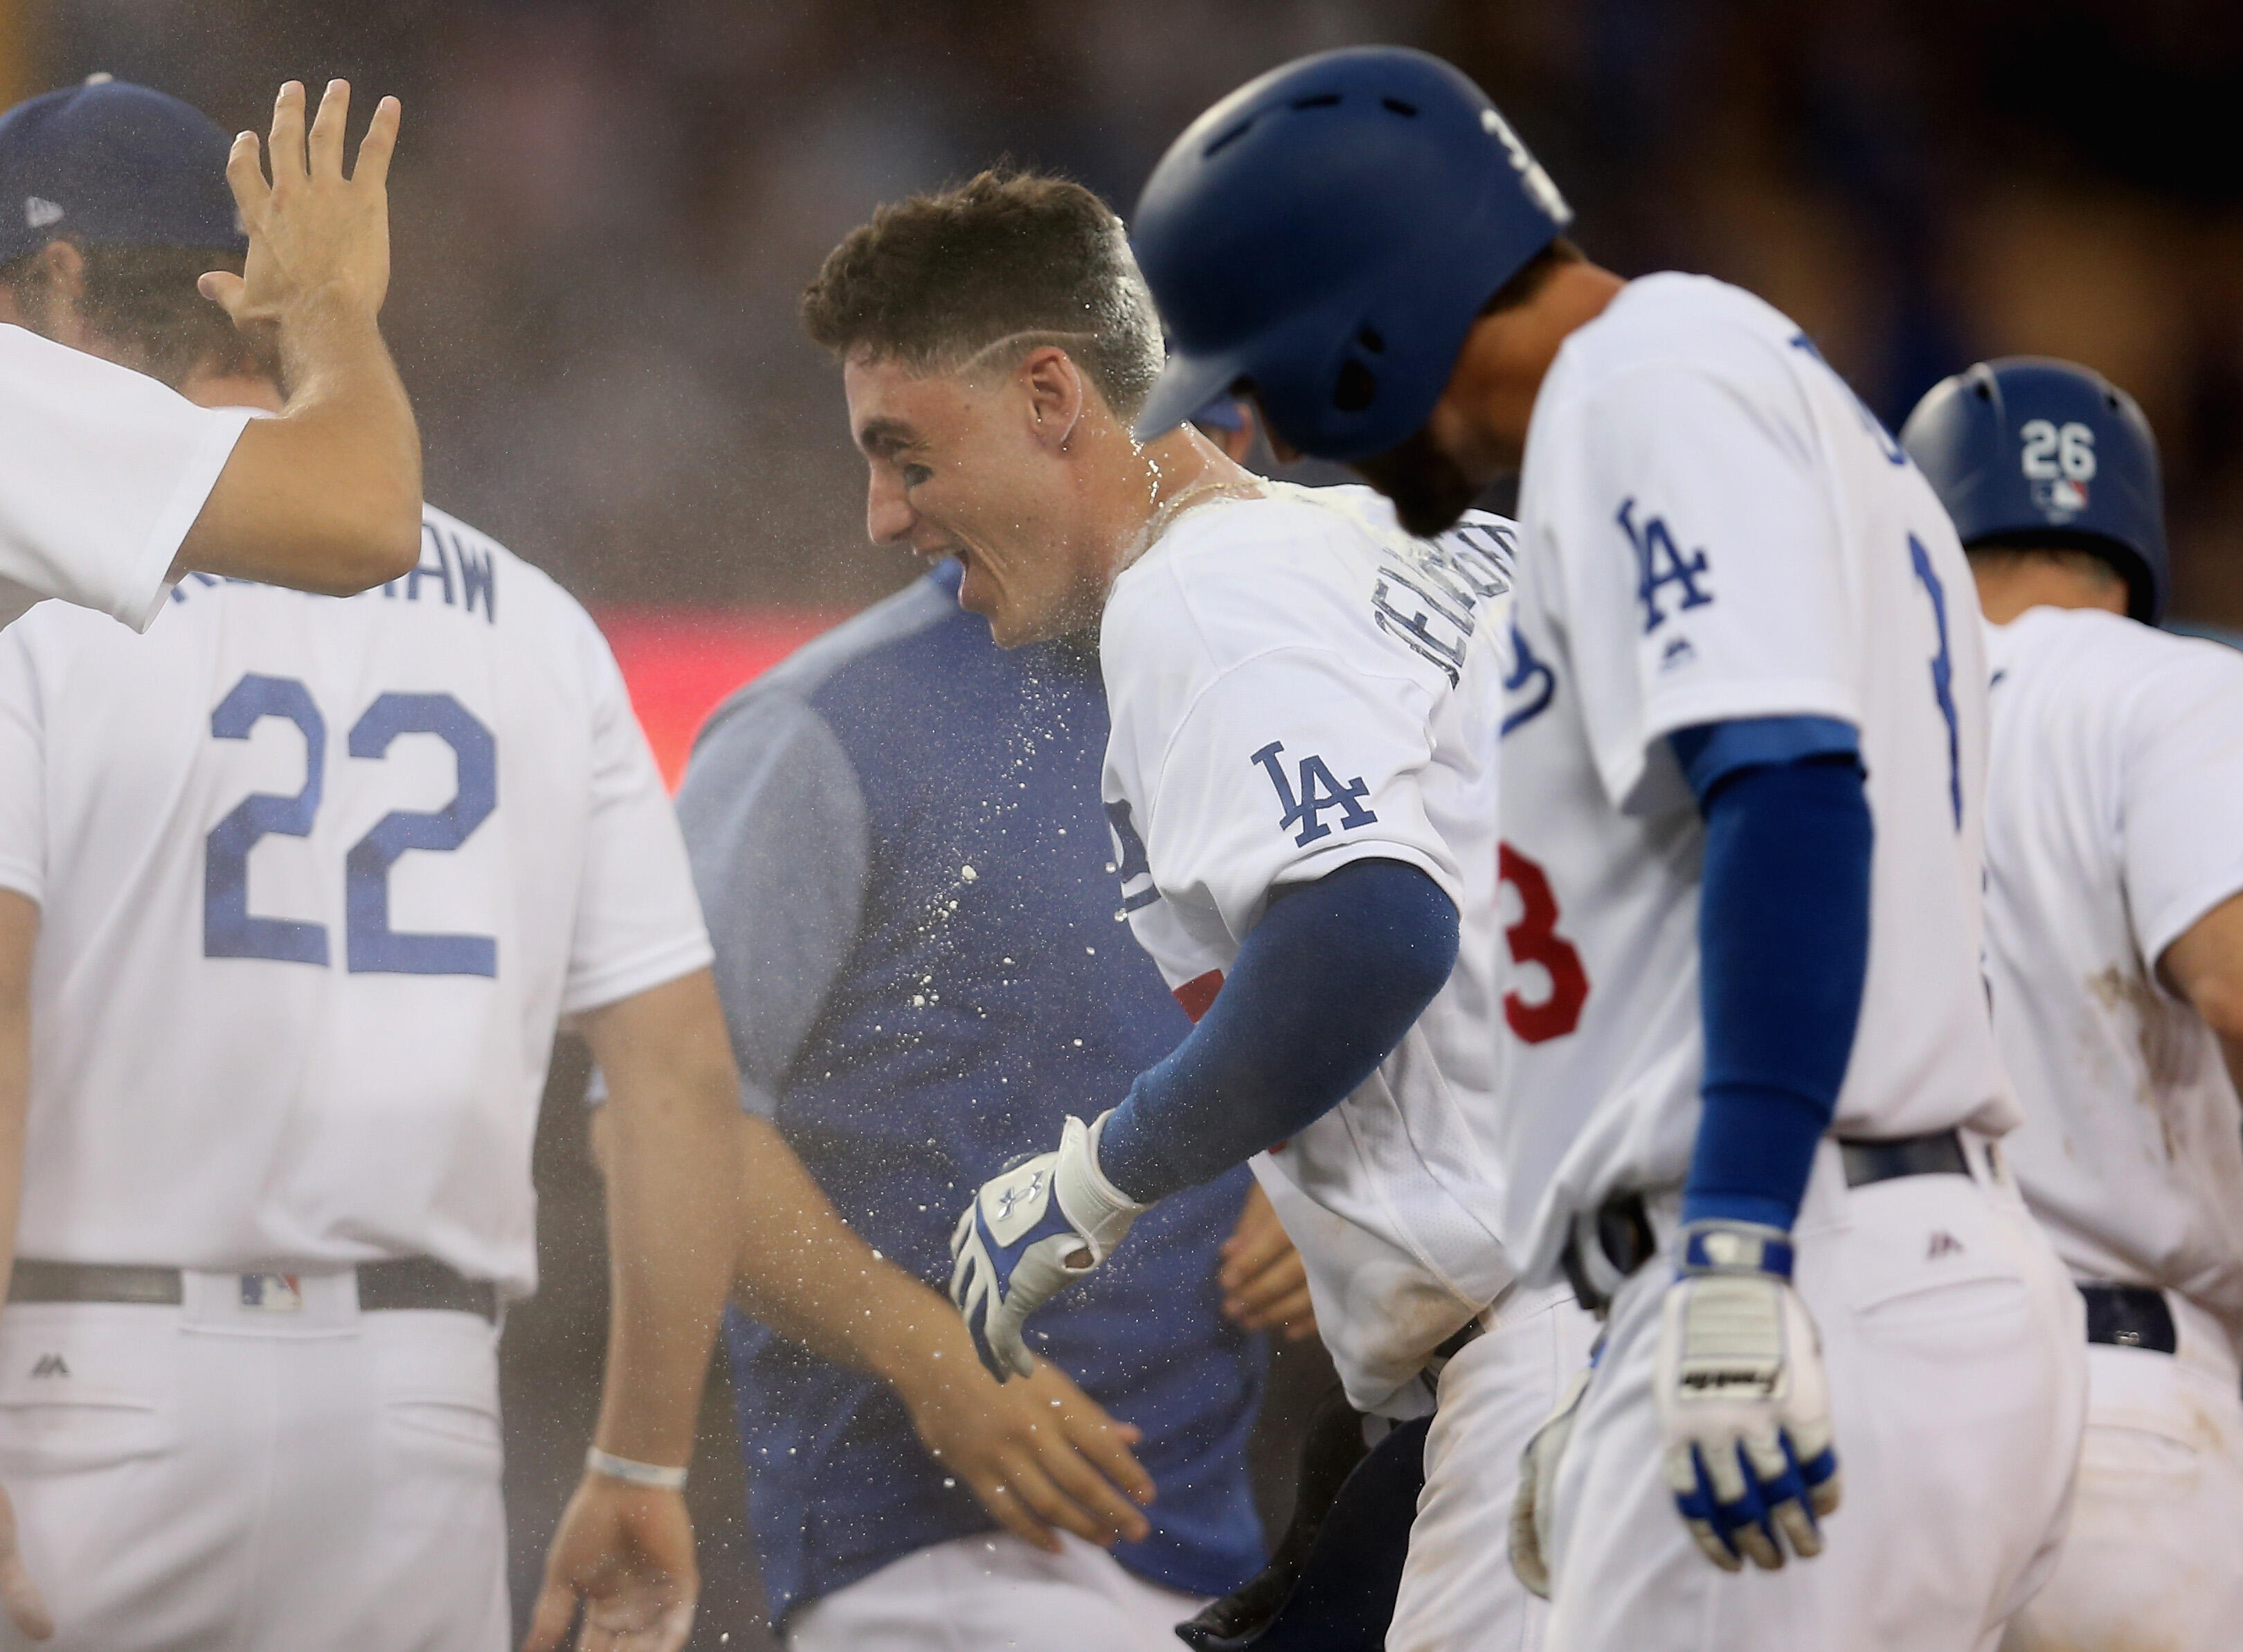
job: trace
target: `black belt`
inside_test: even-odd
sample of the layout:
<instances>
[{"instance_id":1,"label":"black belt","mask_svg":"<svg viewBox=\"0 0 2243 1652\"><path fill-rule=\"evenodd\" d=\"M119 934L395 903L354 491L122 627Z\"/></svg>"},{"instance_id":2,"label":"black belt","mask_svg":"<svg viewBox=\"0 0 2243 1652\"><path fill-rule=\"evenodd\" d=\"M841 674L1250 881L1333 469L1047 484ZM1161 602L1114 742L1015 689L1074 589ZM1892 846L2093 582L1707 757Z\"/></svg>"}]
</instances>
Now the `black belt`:
<instances>
[{"instance_id":1,"label":"black belt","mask_svg":"<svg viewBox=\"0 0 2243 1652\"><path fill-rule=\"evenodd\" d=\"M1953 1129L1916 1136L1877 1141L1839 1141L1845 1178L1849 1189L1910 1176L1934 1174L1970 1175L1970 1163L1958 1132ZM1642 1194L1631 1191L1607 1199L1595 1215L1596 1241L1606 1260L1623 1280L1650 1260L1658 1246ZM1609 1298L1592 1283L1590 1272L1577 1248L1578 1231L1568 1238L1560 1257L1562 1270L1582 1306L1600 1313L1609 1305Z\"/></svg>"},{"instance_id":2,"label":"black belt","mask_svg":"<svg viewBox=\"0 0 2243 1652\"><path fill-rule=\"evenodd\" d=\"M2169 1303L2162 1291L2152 1288L2102 1284L2082 1284L2078 1287L2086 1306L2086 1340L2091 1344L2138 1348L2168 1355L2177 1352L2177 1330Z\"/></svg>"},{"instance_id":3,"label":"black belt","mask_svg":"<svg viewBox=\"0 0 2243 1652\"><path fill-rule=\"evenodd\" d=\"M8 1300L12 1303L102 1303L178 1306L184 1299L182 1271L163 1266L81 1264L18 1258L10 1277ZM488 1281L472 1281L434 1258L414 1257L360 1264L354 1270L360 1311L411 1310L463 1311L496 1324L499 1306L496 1287ZM282 1270L240 1271L246 1282L285 1276Z\"/></svg>"}]
</instances>

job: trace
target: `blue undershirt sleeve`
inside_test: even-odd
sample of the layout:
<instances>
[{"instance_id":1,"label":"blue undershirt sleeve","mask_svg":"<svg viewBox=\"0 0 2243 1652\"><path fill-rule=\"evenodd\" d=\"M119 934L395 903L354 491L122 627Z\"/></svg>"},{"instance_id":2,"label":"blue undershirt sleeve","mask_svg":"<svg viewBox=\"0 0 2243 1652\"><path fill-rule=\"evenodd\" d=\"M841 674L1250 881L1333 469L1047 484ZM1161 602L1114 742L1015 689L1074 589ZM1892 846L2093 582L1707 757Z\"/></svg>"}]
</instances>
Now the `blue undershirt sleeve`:
<instances>
[{"instance_id":1,"label":"blue undershirt sleeve","mask_svg":"<svg viewBox=\"0 0 2243 1652\"><path fill-rule=\"evenodd\" d=\"M1458 909L1435 881L1414 866L1373 859L1351 862L1316 881L1279 892L1245 941L1212 1006L1175 1051L1138 1077L1101 1132L1099 1158L1106 1177L1128 1197L1146 1204L1206 1181L1310 1124L1363 1083L1405 1035L1451 975L1459 945Z\"/></svg>"},{"instance_id":2,"label":"blue undershirt sleeve","mask_svg":"<svg viewBox=\"0 0 2243 1652\"><path fill-rule=\"evenodd\" d=\"M1669 741L1698 799L1706 825L1699 927L1705 1054L1702 1114L1684 1192L1683 1220L1723 1219L1789 1228L1796 1217L1818 1143L1829 1127L1850 1056L1867 966L1873 831L1855 730L1830 718L1746 719L1679 731Z\"/></svg>"}]
</instances>

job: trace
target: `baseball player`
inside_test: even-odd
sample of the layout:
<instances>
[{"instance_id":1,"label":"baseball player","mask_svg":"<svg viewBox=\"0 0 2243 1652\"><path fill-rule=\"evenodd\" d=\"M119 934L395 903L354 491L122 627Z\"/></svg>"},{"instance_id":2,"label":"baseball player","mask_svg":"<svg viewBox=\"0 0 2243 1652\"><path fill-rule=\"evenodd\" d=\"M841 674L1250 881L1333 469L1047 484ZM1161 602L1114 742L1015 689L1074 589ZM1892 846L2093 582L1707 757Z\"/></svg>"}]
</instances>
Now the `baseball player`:
<instances>
[{"instance_id":1,"label":"baseball player","mask_svg":"<svg viewBox=\"0 0 2243 1652\"><path fill-rule=\"evenodd\" d=\"M421 483L418 431L375 321L388 280L386 177L401 116L395 98L381 100L360 143L354 175L341 172L349 87L331 82L306 138L302 85L284 84L274 106L268 184L253 133L216 151L232 192L207 192L160 226L166 245L216 253L200 291L244 328L269 326L290 389L273 418L254 420L242 408L201 408L108 356L93 337L61 333L47 314L69 314L83 291L87 249L112 246L125 229L106 209L134 177L176 165L184 143L208 154L209 132L183 125L180 105L98 76L84 87L34 99L10 112L6 151L17 165L0 175L0 266L20 276L27 260L44 262L30 309L22 281L1 312L0 362L0 576L146 629L179 576L192 570L345 595L405 573L417 556Z\"/></svg>"},{"instance_id":2,"label":"baseball player","mask_svg":"<svg viewBox=\"0 0 2243 1652\"><path fill-rule=\"evenodd\" d=\"M1508 1198L1499 1225L1529 1282L1570 1278L1606 1318L1600 1356L1522 1475L1515 1534L1522 1576L1553 1589L1552 1647L1984 1649L2046 1567L2065 1504L2083 1401L2078 1304L1991 1145L2019 1116L1997 1058L1979 976L1984 671L1965 562L1937 497L1792 322L1745 292L1675 273L1623 282L1560 239L1571 214L1553 183L1481 91L1445 63L1411 51L1363 48L1288 64L1216 105L1171 146L1141 198L1134 236L1176 349L1137 427L1150 438L1219 386L1249 385L1274 434L1300 450L1356 464L1421 532L1445 525L1478 486L1520 465L1521 543L1504 725L1507 974L1499 1091ZM1450 1644L1486 1644L1458 1601Z\"/></svg>"},{"instance_id":3,"label":"baseball player","mask_svg":"<svg viewBox=\"0 0 2243 1652\"><path fill-rule=\"evenodd\" d=\"M2243 1124L2233 1076L2243 1058L2243 659L2232 650L2158 631L2168 583L2157 454L2149 426L2131 398L2085 367L2014 358L1977 365L1931 390L1902 431L1902 442L1946 504L1970 556L1989 625L1992 717L1987 792L1987 969L1996 1035L2028 1120L2004 1145L2028 1203L2052 1237L2086 1302L2089 1415L2070 1534L2052 1579L2011 1625L2008 1652L2098 1652L2134 1645L2203 1652L2232 1645L2243 1603L2233 1535L2243 1522L2243 1410L2236 1353L2243 1324Z\"/></svg>"},{"instance_id":4,"label":"baseball player","mask_svg":"<svg viewBox=\"0 0 2243 1652\"><path fill-rule=\"evenodd\" d=\"M1356 1407L1404 1419L1431 1408L1427 1365L1439 1360L1443 1413L1512 1416L1508 1462L1557 1390L1570 1309L1562 1286L1521 1292L1495 1234L1503 1183L1479 1132L1489 1105L1496 854L1492 827L1511 526L1478 516L1438 543L1409 538L1367 489L1305 490L1251 477L1189 429L1140 447L1128 428L1159 371L1158 323L1117 221L1088 191L1054 179L987 174L960 189L886 207L832 253L804 303L811 336L841 356L852 429L869 464L871 535L963 566L962 599L1010 647L1096 624L1111 725L1102 784L1127 920L1196 1026L1122 1096L1086 1094L1057 1145L987 1180L954 1231L952 1290L987 1366L1001 1379L1034 1370L1024 1323L1040 1302L1105 1261L1149 1205L1248 1159L1303 1258L1320 1331ZM1447 1578L1493 1573L1482 1608L1524 1641L1537 1615L1483 1540L1431 1561Z\"/></svg>"},{"instance_id":5,"label":"baseball player","mask_svg":"<svg viewBox=\"0 0 2243 1652\"><path fill-rule=\"evenodd\" d=\"M15 1259L0 1330L0 1471L20 1525L21 1562L0 1566L10 1647L51 1628L59 1648L502 1649L509 1636L495 1352L502 1306L535 1286L530 1143L556 1019L575 1016L610 1076L615 1314L597 1445L556 1545L531 1643L556 1646L583 1591L589 1647L676 1648L690 1618L695 1569L679 1487L733 1245L734 1081L683 842L615 666L588 617L556 584L471 528L430 510L415 568L349 602L198 574L182 582L145 638L77 607L45 603L0 635L0 1131ZM152 273L124 320L67 293L41 318L125 356L170 357L191 401L277 408L272 379L176 344L202 336L192 260L163 256L169 226L208 214L223 135L168 104L178 152L84 197L113 236L83 256ZM69 171L20 115L0 123L0 172ZM71 129L90 144L155 96L113 97Z\"/></svg>"}]
</instances>

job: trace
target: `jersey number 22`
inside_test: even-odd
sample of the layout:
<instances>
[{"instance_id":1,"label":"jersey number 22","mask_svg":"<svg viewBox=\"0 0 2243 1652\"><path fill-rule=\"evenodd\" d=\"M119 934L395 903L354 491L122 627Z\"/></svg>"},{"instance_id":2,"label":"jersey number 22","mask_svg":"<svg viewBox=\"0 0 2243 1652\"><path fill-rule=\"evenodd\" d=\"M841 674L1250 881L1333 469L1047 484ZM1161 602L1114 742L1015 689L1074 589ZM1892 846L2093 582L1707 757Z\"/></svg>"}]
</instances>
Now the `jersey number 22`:
<instances>
[{"instance_id":1,"label":"jersey number 22","mask_svg":"<svg viewBox=\"0 0 2243 1652\"><path fill-rule=\"evenodd\" d=\"M346 855L346 964L351 973L495 976L496 941L489 936L401 933L390 927L388 875L395 862L408 851L444 853L459 848L496 806L495 741L488 728L449 693L391 693L378 696L348 732L347 748L352 758L380 760L400 735L421 732L442 739L455 752L458 788L449 805L433 812L392 811L380 820ZM211 714L212 737L244 740L268 716L294 723L305 738L305 785L293 796L253 792L220 819L206 837L204 920L205 956L258 958L326 967L331 961L327 927L320 923L252 915L247 906L247 865L250 850L265 835L308 837L322 799L327 735L325 720L301 680L253 674L244 675Z\"/></svg>"}]
</instances>

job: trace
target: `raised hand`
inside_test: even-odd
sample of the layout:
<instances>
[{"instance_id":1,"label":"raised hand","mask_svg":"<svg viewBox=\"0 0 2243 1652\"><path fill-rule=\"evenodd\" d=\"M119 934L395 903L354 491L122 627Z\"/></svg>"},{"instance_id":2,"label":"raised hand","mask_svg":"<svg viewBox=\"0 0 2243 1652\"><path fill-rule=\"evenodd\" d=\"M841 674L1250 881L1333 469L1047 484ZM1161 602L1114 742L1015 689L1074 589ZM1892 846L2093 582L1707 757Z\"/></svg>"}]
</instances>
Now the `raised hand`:
<instances>
[{"instance_id":1,"label":"raised hand","mask_svg":"<svg viewBox=\"0 0 2243 1652\"><path fill-rule=\"evenodd\" d=\"M387 179L402 114L397 98L381 98L360 145L355 168L345 174L345 131L351 96L347 81L329 82L307 133L305 122L306 91L300 82L286 83L276 98L268 146L262 152L255 133L240 133L229 157L227 174L250 243L243 275L215 271L200 278L199 289L242 326L267 322L280 326L285 344L288 326L308 311L333 309L370 320L382 307L390 275Z\"/></svg>"}]
</instances>

